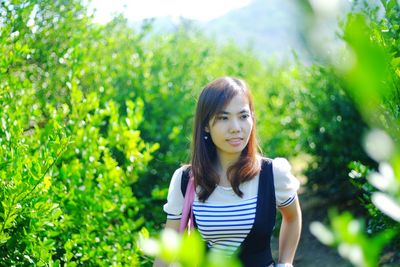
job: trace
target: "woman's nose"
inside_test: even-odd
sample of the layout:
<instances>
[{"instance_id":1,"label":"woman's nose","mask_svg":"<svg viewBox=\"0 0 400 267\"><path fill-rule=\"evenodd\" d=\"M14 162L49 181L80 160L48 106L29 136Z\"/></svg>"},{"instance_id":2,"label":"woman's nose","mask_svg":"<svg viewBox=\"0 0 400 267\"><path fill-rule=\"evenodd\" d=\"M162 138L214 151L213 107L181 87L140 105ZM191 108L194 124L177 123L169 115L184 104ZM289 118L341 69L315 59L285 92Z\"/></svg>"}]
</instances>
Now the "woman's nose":
<instances>
[{"instance_id":1,"label":"woman's nose","mask_svg":"<svg viewBox=\"0 0 400 267\"><path fill-rule=\"evenodd\" d=\"M230 130L232 132L236 132L240 131L240 125L238 120L234 119L232 121L231 119Z\"/></svg>"}]
</instances>

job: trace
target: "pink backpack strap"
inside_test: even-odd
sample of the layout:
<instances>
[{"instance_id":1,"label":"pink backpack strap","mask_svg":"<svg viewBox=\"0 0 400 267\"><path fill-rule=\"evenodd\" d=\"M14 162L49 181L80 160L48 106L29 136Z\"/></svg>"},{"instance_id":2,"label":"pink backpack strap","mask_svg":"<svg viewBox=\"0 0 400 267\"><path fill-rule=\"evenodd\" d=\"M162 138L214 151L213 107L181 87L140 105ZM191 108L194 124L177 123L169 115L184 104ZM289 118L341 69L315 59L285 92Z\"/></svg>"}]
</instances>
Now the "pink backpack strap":
<instances>
[{"instance_id":1,"label":"pink backpack strap","mask_svg":"<svg viewBox=\"0 0 400 267\"><path fill-rule=\"evenodd\" d=\"M185 229L188 229L189 234L191 232L190 231L194 226L192 205L194 200L195 192L194 177L193 179L192 171L190 171L189 174L189 180L187 186L183 205L181 221L180 222L179 232L181 233L185 231Z\"/></svg>"}]
</instances>

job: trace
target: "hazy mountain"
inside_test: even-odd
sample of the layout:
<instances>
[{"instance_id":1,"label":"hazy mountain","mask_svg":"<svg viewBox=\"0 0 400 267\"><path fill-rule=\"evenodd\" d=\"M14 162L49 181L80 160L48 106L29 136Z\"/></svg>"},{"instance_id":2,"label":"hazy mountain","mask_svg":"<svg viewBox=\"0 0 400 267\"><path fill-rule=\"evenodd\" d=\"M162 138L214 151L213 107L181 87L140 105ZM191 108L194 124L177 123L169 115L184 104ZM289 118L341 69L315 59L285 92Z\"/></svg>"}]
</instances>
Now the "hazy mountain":
<instances>
[{"instance_id":1,"label":"hazy mountain","mask_svg":"<svg viewBox=\"0 0 400 267\"><path fill-rule=\"evenodd\" d=\"M213 20L207 23L203 24L203 29L216 37L222 41L232 38L241 46L252 46L257 53L266 56L275 55L280 58L291 53L292 49L304 52L302 43L299 37L298 17L298 12L293 1L287 0L254 0L249 5L243 8L232 11L219 18Z\"/></svg>"},{"instance_id":2,"label":"hazy mountain","mask_svg":"<svg viewBox=\"0 0 400 267\"><path fill-rule=\"evenodd\" d=\"M231 11L220 17L208 22L204 22L192 20L185 20L221 42L233 40L239 45L243 47L252 47L256 53L262 57L268 57L273 55L280 59L291 56L292 50L296 50L300 55L300 57L306 57L306 53L302 44L300 36L300 30L298 21L299 15L296 7L296 3L290 0L254 0L247 6ZM182 20L165 17L155 18L153 26L156 32L174 31Z\"/></svg>"}]
</instances>

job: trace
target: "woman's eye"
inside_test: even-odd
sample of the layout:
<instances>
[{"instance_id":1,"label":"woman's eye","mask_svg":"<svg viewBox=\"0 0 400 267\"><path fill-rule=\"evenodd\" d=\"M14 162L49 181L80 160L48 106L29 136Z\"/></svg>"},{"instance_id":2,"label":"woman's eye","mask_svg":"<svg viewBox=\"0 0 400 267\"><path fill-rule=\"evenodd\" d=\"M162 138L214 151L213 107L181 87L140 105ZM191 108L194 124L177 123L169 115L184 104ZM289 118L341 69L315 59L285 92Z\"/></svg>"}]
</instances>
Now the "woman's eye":
<instances>
[{"instance_id":1,"label":"woman's eye","mask_svg":"<svg viewBox=\"0 0 400 267\"><path fill-rule=\"evenodd\" d=\"M218 120L224 120L228 119L228 118L224 116L220 116L219 118L218 116Z\"/></svg>"},{"instance_id":2,"label":"woman's eye","mask_svg":"<svg viewBox=\"0 0 400 267\"><path fill-rule=\"evenodd\" d=\"M245 119L249 117L249 114L246 114L242 115L242 118Z\"/></svg>"}]
</instances>

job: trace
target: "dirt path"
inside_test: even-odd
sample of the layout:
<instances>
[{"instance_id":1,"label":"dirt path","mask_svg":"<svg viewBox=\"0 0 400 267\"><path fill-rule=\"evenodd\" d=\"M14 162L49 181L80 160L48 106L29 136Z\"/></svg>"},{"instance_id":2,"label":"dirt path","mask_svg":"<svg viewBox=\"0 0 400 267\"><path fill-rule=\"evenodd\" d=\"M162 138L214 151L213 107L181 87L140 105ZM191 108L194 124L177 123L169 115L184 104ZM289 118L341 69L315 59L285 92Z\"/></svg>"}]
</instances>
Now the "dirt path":
<instances>
[{"instance_id":1,"label":"dirt path","mask_svg":"<svg viewBox=\"0 0 400 267\"><path fill-rule=\"evenodd\" d=\"M318 267L322 266L327 267L342 267L353 266L339 256L336 250L325 246L321 243L310 233L309 228L310 223L314 221L323 221L326 215L327 210L322 206L319 201L309 196L305 193L298 195L301 202L303 217L303 224L302 233L300 241L294 262L294 266L303 267ZM278 238L273 238L273 255L276 260L278 257L278 253L277 249L278 245Z\"/></svg>"}]
</instances>

